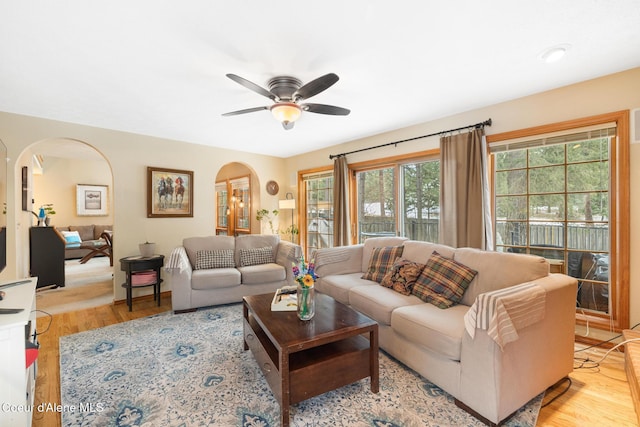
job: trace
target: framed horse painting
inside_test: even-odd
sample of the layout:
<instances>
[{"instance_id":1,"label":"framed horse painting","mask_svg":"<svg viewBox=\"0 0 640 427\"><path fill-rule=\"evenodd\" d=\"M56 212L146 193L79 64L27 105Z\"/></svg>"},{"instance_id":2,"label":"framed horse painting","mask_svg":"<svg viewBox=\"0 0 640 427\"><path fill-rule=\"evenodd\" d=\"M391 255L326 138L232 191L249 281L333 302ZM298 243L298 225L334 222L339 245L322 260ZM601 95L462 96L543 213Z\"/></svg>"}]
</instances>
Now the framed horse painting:
<instances>
[{"instance_id":1,"label":"framed horse painting","mask_svg":"<svg viewBox=\"0 0 640 427\"><path fill-rule=\"evenodd\" d=\"M152 218L183 217L193 217L193 172L189 171L173 169L153 167L147 167L147 217Z\"/></svg>"}]
</instances>

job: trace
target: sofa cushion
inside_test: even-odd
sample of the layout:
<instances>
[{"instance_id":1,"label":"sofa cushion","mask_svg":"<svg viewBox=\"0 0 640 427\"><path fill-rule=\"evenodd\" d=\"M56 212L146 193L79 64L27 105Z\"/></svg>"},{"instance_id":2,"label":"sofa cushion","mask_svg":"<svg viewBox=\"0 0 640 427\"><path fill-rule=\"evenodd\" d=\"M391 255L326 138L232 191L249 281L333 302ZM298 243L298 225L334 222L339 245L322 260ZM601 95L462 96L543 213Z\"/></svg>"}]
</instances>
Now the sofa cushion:
<instances>
[{"instance_id":1,"label":"sofa cushion","mask_svg":"<svg viewBox=\"0 0 640 427\"><path fill-rule=\"evenodd\" d=\"M94 224L94 235L93 239L98 239L102 236L100 235L104 232L107 232L112 233L113 231L113 226L111 225L100 225L96 224L95 226Z\"/></svg>"},{"instance_id":2,"label":"sofa cushion","mask_svg":"<svg viewBox=\"0 0 640 427\"><path fill-rule=\"evenodd\" d=\"M456 249L452 247L440 244L422 241L408 240L402 243L404 247L402 257L409 260L422 264L426 264L427 260L431 257L432 253L435 251L447 258L454 259L454 253Z\"/></svg>"},{"instance_id":3,"label":"sofa cushion","mask_svg":"<svg viewBox=\"0 0 640 427\"><path fill-rule=\"evenodd\" d=\"M479 294L489 291L496 290L545 277L549 274L549 263L544 257L503 252L485 251L469 248L461 248L456 250L454 256L455 260L479 272L469 286L460 303L471 306Z\"/></svg>"},{"instance_id":4,"label":"sofa cushion","mask_svg":"<svg viewBox=\"0 0 640 427\"><path fill-rule=\"evenodd\" d=\"M390 269L383 278L380 284L385 287L390 288L404 295L410 295L414 284L421 273L425 265L402 258L397 258Z\"/></svg>"},{"instance_id":5,"label":"sofa cushion","mask_svg":"<svg viewBox=\"0 0 640 427\"><path fill-rule=\"evenodd\" d=\"M445 310L440 309L431 304L420 303L422 304L400 307L393 311L391 318L391 327L395 332L413 342L421 345L436 353L442 354L452 360L460 360L462 338L464 333L464 316L470 307L463 305L457 305Z\"/></svg>"},{"instance_id":6,"label":"sofa cushion","mask_svg":"<svg viewBox=\"0 0 640 427\"><path fill-rule=\"evenodd\" d=\"M403 246L391 246L387 247L377 247L373 248L368 267L361 279L370 280L380 283L387 272L391 268L397 257L402 255Z\"/></svg>"},{"instance_id":7,"label":"sofa cushion","mask_svg":"<svg viewBox=\"0 0 640 427\"><path fill-rule=\"evenodd\" d=\"M195 267L196 259L196 253L200 250L211 250L228 249L235 250L235 238L232 236L201 236L197 237L192 237L183 239L183 245L192 267Z\"/></svg>"},{"instance_id":8,"label":"sofa cushion","mask_svg":"<svg viewBox=\"0 0 640 427\"><path fill-rule=\"evenodd\" d=\"M457 303L461 300L465 291L475 276L477 272L460 263L452 259L446 258L434 251L432 255L429 259L413 287L412 293L421 299L443 309L448 308Z\"/></svg>"},{"instance_id":9,"label":"sofa cushion","mask_svg":"<svg viewBox=\"0 0 640 427\"><path fill-rule=\"evenodd\" d=\"M77 231L79 234L82 241L85 241L94 240L94 225L83 225L79 226L69 226L69 230L72 231Z\"/></svg>"},{"instance_id":10,"label":"sofa cushion","mask_svg":"<svg viewBox=\"0 0 640 427\"><path fill-rule=\"evenodd\" d=\"M409 305L424 304L420 299L412 295L403 295L388 288L380 286L358 286L352 288L349 293L349 302L352 307L358 311L370 317L381 324L388 325L391 323L391 314L396 308Z\"/></svg>"},{"instance_id":11,"label":"sofa cushion","mask_svg":"<svg viewBox=\"0 0 640 427\"><path fill-rule=\"evenodd\" d=\"M217 269L194 270L191 279L191 289L204 290L225 288L241 285L241 273L235 268L219 268Z\"/></svg>"},{"instance_id":12,"label":"sofa cushion","mask_svg":"<svg viewBox=\"0 0 640 427\"><path fill-rule=\"evenodd\" d=\"M243 285L262 284L286 280L286 272L284 267L278 264L272 263L265 263L256 265L239 267L238 268L241 274L241 281Z\"/></svg>"},{"instance_id":13,"label":"sofa cushion","mask_svg":"<svg viewBox=\"0 0 640 427\"><path fill-rule=\"evenodd\" d=\"M349 290L357 286L379 287L378 283L372 281L361 279L362 273L358 272L359 273L352 273L332 275L318 278L316 282L315 289L319 292L326 294L343 304L349 305Z\"/></svg>"},{"instance_id":14,"label":"sofa cushion","mask_svg":"<svg viewBox=\"0 0 640 427\"><path fill-rule=\"evenodd\" d=\"M273 249L270 245L266 247L244 249L240 249L240 262L239 266L243 267L270 263L274 263Z\"/></svg>"},{"instance_id":15,"label":"sofa cushion","mask_svg":"<svg viewBox=\"0 0 640 427\"><path fill-rule=\"evenodd\" d=\"M195 270L216 268L231 268L235 267L234 258L234 251L230 249L221 249L217 250L200 250L196 252L196 261L194 267Z\"/></svg>"}]
</instances>

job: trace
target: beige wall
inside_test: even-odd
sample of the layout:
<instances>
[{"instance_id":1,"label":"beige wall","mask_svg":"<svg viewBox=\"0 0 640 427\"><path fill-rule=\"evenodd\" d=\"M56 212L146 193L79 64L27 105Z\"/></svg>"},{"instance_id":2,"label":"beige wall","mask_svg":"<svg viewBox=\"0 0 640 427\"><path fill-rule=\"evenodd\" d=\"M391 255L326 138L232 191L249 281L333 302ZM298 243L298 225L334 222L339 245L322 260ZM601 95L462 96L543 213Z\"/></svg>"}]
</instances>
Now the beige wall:
<instances>
[{"instance_id":1,"label":"beige wall","mask_svg":"<svg viewBox=\"0 0 640 427\"><path fill-rule=\"evenodd\" d=\"M332 165L329 154L337 154L428 134L484 121L491 117L493 126L485 128L487 135L617 111L640 108L640 67L624 72L534 95L447 117L391 132L362 139L325 149L286 159L288 172L296 171L298 165L305 165L305 169ZM640 248L640 194L636 189L640 180L640 143L632 143L630 148L631 176L631 221L630 322L632 326L640 322L640 264L636 262ZM414 152L438 147L439 141L438 137L431 137L388 147L367 151L347 156L349 163L354 163L372 159ZM586 330L579 330L579 333L586 334ZM592 336L598 333L591 331Z\"/></svg>"}]
</instances>

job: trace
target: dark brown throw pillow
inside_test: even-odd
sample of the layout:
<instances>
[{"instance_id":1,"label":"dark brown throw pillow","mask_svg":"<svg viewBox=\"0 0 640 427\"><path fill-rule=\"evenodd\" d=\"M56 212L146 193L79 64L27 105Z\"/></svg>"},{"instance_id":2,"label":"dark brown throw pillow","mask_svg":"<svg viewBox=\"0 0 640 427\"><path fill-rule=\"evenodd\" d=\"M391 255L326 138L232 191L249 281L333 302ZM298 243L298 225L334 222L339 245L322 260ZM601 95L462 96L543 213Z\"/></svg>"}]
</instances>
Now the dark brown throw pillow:
<instances>
[{"instance_id":1,"label":"dark brown throw pillow","mask_svg":"<svg viewBox=\"0 0 640 427\"><path fill-rule=\"evenodd\" d=\"M381 281L381 285L392 289L404 295L410 295L413 287L417 279L420 275L425 265L402 258L397 258L390 269Z\"/></svg>"}]
</instances>

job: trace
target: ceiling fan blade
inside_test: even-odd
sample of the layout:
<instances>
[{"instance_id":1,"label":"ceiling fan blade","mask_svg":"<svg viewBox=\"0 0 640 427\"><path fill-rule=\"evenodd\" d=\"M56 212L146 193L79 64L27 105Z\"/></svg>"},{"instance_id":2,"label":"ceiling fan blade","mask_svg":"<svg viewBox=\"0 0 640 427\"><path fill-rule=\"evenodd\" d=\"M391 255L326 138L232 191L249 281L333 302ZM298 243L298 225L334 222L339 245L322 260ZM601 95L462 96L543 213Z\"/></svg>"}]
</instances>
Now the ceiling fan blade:
<instances>
[{"instance_id":1,"label":"ceiling fan blade","mask_svg":"<svg viewBox=\"0 0 640 427\"><path fill-rule=\"evenodd\" d=\"M248 113L255 112L263 110L267 110L270 108L266 106L262 106L264 107L257 107L246 109L234 111L222 114L222 116L231 116L243 114Z\"/></svg>"},{"instance_id":2,"label":"ceiling fan blade","mask_svg":"<svg viewBox=\"0 0 640 427\"><path fill-rule=\"evenodd\" d=\"M349 114L350 110L348 109L331 105L319 104L311 103L301 104L301 108L305 111L307 111L320 114L333 115L345 116Z\"/></svg>"},{"instance_id":3,"label":"ceiling fan blade","mask_svg":"<svg viewBox=\"0 0 640 427\"><path fill-rule=\"evenodd\" d=\"M337 82L339 78L335 73L329 73L307 83L301 87L294 93L292 98L295 100L307 99L318 94L327 89Z\"/></svg>"},{"instance_id":4,"label":"ceiling fan blade","mask_svg":"<svg viewBox=\"0 0 640 427\"><path fill-rule=\"evenodd\" d=\"M271 99L277 103L277 97L272 93L266 89L252 82L237 75L233 74L226 74L227 77L245 87L259 94Z\"/></svg>"}]
</instances>

